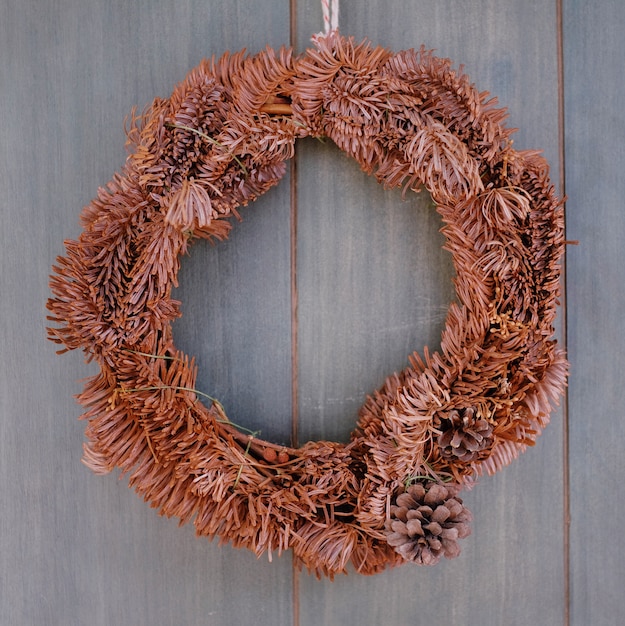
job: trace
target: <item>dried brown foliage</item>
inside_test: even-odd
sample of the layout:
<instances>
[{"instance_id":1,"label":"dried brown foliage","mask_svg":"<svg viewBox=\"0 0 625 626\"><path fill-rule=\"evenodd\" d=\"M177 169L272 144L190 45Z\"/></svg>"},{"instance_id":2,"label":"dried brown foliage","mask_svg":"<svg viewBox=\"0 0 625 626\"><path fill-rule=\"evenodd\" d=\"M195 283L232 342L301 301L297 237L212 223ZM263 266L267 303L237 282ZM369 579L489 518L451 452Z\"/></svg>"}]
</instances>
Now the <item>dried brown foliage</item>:
<instances>
[{"instance_id":1,"label":"dried brown foliage","mask_svg":"<svg viewBox=\"0 0 625 626\"><path fill-rule=\"evenodd\" d=\"M86 410L85 464L101 474L117 468L130 473L130 484L162 514L193 522L199 535L217 536L260 553L293 549L300 562L319 575L333 575L352 563L358 572L371 574L404 561L387 541L389 513L405 504L404 485L434 480L459 489L484 472L494 473L537 439L565 385L568 364L552 338L563 248L563 210L548 176L548 166L537 153L513 151L504 114L447 61L422 50L395 53L340 37L336 32L296 59L288 49L247 56L239 53L199 64L166 100L158 99L130 124L128 163L83 211L81 238L66 243L66 253L52 270L49 337L69 349L81 349L100 365L100 373L88 381L79 400ZM179 303L171 298L181 256L195 237L225 239L239 207L252 201L281 179L298 136L327 136L385 186L428 190L445 222L446 247L454 257L458 303L450 307L439 353L412 354L410 367L393 376L365 402L350 443L309 442L297 449L278 446L238 431L217 402L204 406L195 390L196 364L173 345L171 323L179 314ZM455 542L445 548L429 538L427 555L405 548L420 563L457 554ZM433 512L436 524L446 511Z\"/></svg>"}]
</instances>

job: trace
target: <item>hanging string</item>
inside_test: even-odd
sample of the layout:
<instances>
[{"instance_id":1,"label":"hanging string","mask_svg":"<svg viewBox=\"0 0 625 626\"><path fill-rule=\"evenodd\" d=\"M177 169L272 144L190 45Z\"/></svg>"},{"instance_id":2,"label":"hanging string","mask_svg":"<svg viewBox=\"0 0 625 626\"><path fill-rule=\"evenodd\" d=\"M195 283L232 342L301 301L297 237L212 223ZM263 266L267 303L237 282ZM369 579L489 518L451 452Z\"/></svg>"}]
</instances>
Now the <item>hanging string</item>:
<instances>
[{"instance_id":1,"label":"hanging string","mask_svg":"<svg viewBox=\"0 0 625 626\"><path fill-rule=\"evenodd\" d=\"M322 9L323 15L324 31L312 36L313 41L326 37L333 31L338 31L339 4L339 0L321 0Z\"/></svg>"},{"instance_id":2,"label":"hanging string","mask_svg":"<svg viewBox=\"0 0 625 626\"><path fill-rule=\"evenodd\" d=\"M338 30L339 0L322 0L322 6L324 26L324 32L326 36L333 30Z\"/></svg>"}]
</instances>

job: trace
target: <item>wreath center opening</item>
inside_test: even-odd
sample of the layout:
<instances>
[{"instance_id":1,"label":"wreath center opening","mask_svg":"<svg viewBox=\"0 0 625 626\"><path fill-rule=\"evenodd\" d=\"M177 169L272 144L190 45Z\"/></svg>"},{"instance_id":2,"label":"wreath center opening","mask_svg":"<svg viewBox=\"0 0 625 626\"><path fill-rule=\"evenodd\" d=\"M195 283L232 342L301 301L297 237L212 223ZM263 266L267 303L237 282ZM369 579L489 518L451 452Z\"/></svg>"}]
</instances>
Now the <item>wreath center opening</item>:
<instances>
[{"instance_id":1,"label":"wreath center opening","mask_svg":"<svg viewBox=\"0 0 625 626\"><path fill-rule=\"evenodd\" d=\"M274 443L290 445L294 414L297 418L298 442L325 440L347 443L365 398L383 383L387 376L406 367L410 353L438 349L449 305L455 298L452 256L443 248L442 221L427 190L417 193L386 190L331 143L305 139L297 141L297 207L292 207L288 178L240 212L242 220L230 233L227 242L214 245L198 240L183 259L174 297L181 302L182 317L172 324L176 346L198 360L197 388L221 401L231 421ZM296 285L296 307L293 311L292 285ZM296 342L290 333L296 324Z\"/></svg>"}]
</instances>

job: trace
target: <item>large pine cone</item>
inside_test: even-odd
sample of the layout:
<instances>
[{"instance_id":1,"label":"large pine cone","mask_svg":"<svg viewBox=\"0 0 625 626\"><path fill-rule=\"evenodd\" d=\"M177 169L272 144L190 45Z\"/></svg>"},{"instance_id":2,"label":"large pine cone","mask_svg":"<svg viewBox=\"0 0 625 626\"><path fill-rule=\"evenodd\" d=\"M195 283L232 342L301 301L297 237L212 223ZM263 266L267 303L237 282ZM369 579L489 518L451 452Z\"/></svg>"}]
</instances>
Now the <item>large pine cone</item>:
<instances>
[{"instance_id":1,"label":"large pine cone","mask_svg":"<svg viewBox=\"0 0 625 626\"><path fill-rule=\"evenodd\" d=\"M458 540L469 535L471 531L469 524L472 518L470 512L456 495L459 490L457 486L434 483L427 485L417 483L408 487L407 491L399 495L390 510L390 516L386 524L386 540L405 560L414 562L420 565L434 565L444 556L452 559L460 554Z\"/></svg>"},{"instance_id":2,"label":"large pine cone","mask_svg":"<svg viewBox=\"0 0 625 626\"><path fill-rule=\"evenodd\" d=\"M456 458L462 461L469 462L476 461L480 453L492 445L492 424L483 419L475 419L475 410L471 408L452 410L447 419L441 421L442 433L437 437L441 455L448 458Z\"/></svg>"}]
</instances>

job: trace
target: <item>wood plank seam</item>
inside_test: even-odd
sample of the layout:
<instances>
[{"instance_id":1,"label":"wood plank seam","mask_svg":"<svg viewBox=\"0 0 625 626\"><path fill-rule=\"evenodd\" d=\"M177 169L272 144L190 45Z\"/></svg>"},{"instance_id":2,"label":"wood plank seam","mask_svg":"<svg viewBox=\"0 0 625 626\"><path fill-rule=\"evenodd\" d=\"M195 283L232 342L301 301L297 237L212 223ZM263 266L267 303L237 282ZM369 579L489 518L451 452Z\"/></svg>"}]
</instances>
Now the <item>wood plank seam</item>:
<instances>
[{"instance_id":1,"label":"wood plank seam","mask_svg":"<svg viewBox=\"0 0 625 626\"><path fill-rule=\"evenodd\" d=\"M299 423L298 368L298 317L297 262L297 150L290 163L290 248L291 262L290 266L291 296L291 419L291 445L296 448L299 444L298 427ZM295 561L296 557L292 556L292 618L293 626L300 626L300 572ZM289 42L292 49L296 49L297 41L297 0L289 0Z\"/></svg>"},{"instance_id":2,"label":"wood plank seam","mask_svg":"<svg viewBox=\"0 0 625 626\"><path fill-rule=\"evenodd\" d=\"M570 584L570 512L569 445L568 400L568 386L562 399L562 406L563 424L562 428L563 446L563 553L564 595L563 618L565 626L569 626L570 620L571 591ZM556 30L558 90L558 135L559 185L561 197L566 198L565 126L564 111L564 65L563 0L556 0ZM562 339L567 350L566 268L566 258L567 254L566 247L562 263L562 286L561 305ZM566 228L566 203L565 205L565 230Z\"/></svg>"}]
</instances>

